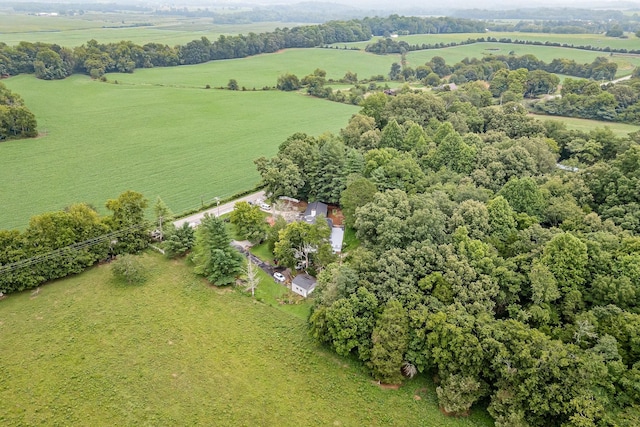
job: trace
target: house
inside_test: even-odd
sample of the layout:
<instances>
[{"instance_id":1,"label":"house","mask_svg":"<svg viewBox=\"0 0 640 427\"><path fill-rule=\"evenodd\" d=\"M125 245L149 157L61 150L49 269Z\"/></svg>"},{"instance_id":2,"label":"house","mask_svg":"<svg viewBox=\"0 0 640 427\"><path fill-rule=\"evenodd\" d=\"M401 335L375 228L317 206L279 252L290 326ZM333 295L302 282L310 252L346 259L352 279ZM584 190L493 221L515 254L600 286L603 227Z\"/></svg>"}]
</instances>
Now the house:
<instances>
[{"instance_id":1,"label":"house","mask_svg":"<svg viewBox=\"0 0 640 427\"><path fill-rule=\"evenodd\" d=\"M321 202L313 202L308 204L305 212L304 217L305 221L309 223L314 224L318 215L322 215L327 218L328 209L327 205ZM329 224L330 228L333 225Z\"/></svg>"},{"instance_id":2,"label":"house","mask_svg":"<svg viewBox=\"0 0 640 427\"><path fill-rule=\"evenodd\" d=\"M291 290L296 293L306 298L308 296L312 293L316 286L316 278L313 277L307 274L298 274L293 280L291 284Z\"/></svg>"}]
</instances>

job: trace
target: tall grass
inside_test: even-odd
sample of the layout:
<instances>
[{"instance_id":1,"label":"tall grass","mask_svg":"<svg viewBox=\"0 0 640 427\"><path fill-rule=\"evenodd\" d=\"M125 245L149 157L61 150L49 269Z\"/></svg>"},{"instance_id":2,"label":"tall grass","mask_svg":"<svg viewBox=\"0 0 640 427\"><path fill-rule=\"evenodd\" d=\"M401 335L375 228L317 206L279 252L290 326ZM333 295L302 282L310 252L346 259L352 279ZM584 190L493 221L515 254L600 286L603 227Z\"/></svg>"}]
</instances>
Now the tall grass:
<instances>
[{"instance_id":1,"label":"tall grass","mask_svg":"<svg viewBox=\"0 0 640 427\"><path fill-rule=\"evenodd\" d=\"M134 425L299 426L304 425L375 426L491 426L492 422L483 410L475 410L470 418L447 418L437 410L433 383L424 378L409 381L397 391L380 389L358 363L339 357L317 345L308 335L304 319L256 301L239 290L213 288L191 273L191 268L178 261L169 261L156 254L146 254L143 260L151 275L145 285L127 286L113 280L109 265L98 266L80 275L43 286L37 295L29 293L14 294L0 302L0 398L4 402L0 423L6 426L31 425Z\"/></svg>"}]
</instances>

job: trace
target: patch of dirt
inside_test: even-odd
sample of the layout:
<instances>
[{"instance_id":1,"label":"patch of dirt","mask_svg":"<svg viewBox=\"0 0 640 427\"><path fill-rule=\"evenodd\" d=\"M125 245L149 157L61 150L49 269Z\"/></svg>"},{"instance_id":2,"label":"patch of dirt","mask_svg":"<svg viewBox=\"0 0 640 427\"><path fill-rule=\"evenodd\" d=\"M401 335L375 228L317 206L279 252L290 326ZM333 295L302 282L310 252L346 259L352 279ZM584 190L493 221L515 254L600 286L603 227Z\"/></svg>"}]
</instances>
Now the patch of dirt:
<instances>
[{"instance_id":1,"label":"patch of dirt","mask_svg":"<svg viewBox=\"0 0 640 427\"><path fill-rule=\"evenodd\" d=\"M333 225L337 227L341 227L344 223L344 216L341 210L338 206L333 205L329 205L328 208L328 218L332 220Z\"/></svg>"},{"instance_id":2,"label":"patch of dirt","mask_svg":"<svg viewBox=\"0 0 640 427\"><path fill-rule=\"evenodd\" d=\"M427 393L427 388L419 388L414 391L413 399L416 401L419 401L426 397Z\"/></svg>"},{"instance_id":3,"label":"patch of dirt","mask_svg":"<svg viewBox=\"0 0 640 427\"><path fill-rule=\"evenodd\" d=\"M470 410L465 411L462 413L454 413L448 412L443 408L439 406L439 411L446 416L451 417L457 417L455 418L462 417L466 417L470 414Z\"/></svg>"},{"instance_id":4,"label":"patch of dirt","mask_svg":"<svg viewBox=\"0 0 640 427\"><path fill-rule=\"evenodd\" d=\"M400 384L388 384L382 383L379 381L372 381L372 383L378 386L382 389L391 390L397 390L400 388Z\"/></svg>"}]
</instances>

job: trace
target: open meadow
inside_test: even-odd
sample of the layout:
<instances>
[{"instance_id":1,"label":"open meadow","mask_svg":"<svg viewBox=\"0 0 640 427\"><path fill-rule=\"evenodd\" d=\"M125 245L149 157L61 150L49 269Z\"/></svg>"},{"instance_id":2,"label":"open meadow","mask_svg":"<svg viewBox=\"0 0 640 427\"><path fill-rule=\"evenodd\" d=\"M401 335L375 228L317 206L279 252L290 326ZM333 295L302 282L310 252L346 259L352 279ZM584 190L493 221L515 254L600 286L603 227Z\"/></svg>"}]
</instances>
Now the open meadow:
<instances>
[{"instance_id":1,"label":"open meadow","mask_svg":"<svg viewBox=\"0 0 640 427\"><path fill-rule=\"evenodd\" d=\"M113 280L109 265L98 266L82 274L43 286L38 291L15 294L0 301L0 397L4 403L0 416L0 423L5 426L34 425L106 425L327 426L423 426L439 427L492 426L492 422L484 410L474 409L470 418L449 418L441 414L436 405L434 385L423 377L408 381L398 390L382 390L356 361L339 357L314 343L307 333L304 319L280 309L255 301L238 289L216 289L197 278L183 262L166 260L156 253L142 255L150 276L143 285L127 286ZM264 278L262 288L280 286Z\"/></svg>"},{"instance_id":2,"label":"open meadow","mask_svg":"<svg viewBox=\"0 0 640 427\"><path fill-rule=\"evenodd\" d=\"M129 189L141 192L152 201L159 195L175 213L195 208L215 197L227 197L252 188L260 181L253 162L256 157L274 155L280 143L297 131L314 135L339 131L359 107L321 100L301 94L276 91L236 91L204 89L205 81L198 87L181 87L150 85L131 85L103 83L78 75L59 81L44 81L27 74L3 80L10 89L19 93L36 116L42 136L36 139L9 141L0 144L0 180L3 184L0 194L0 229L25 227L30 216L44 212L61 209L74 202L89 202L104 212L104 202ZM182 68L161 69L167 75Z\"/></svg>"}]
</instances>

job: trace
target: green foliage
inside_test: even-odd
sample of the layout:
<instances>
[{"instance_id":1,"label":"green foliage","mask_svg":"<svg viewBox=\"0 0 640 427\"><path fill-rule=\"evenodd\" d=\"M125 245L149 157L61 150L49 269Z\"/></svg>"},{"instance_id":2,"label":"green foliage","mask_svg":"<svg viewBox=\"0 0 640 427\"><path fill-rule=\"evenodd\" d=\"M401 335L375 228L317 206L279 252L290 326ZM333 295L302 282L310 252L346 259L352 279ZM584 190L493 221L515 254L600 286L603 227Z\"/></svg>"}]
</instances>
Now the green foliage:
<instances>
[{"instance_id":1,"label":"green foliage","mask_svg":"<svg viewBox=\"0 0 640 427\"><path fill-rule=\"evenodd\" d=\"M236 91L239 90L239 86L237 80L233 79L230 79L227 85L227 89L230 90Z\"/></svg>"},{"instance_id":2,"label":"green foliage","mask_svg":"<svg viewBox=\"0 0 640 427\"><path fill-rule=\"evenodd\" d=\"M243 239L247 239L254 242L260 242L264 239L266 230L266 224L264 215L258 206L250 205L249 203L241 201L235 204L234 210L229 214L230 221L236 228L238 235Z\"/></svg>"},{"instance_id":3,"label":"green foliage","mask_svg":"<svg viewBox=\"0 0 640 427\"><path fill-rule=\"evenodd\" d=\"M369 363L374 377L384 383L395 384L401 382L402 378L401 370L404 359L404 354L408 347L408 316L406 311L400 302L393 300L387 303L381 314L376 321L376 325L372 333L372 340L373 346L371 352L371 359Z\"/></svg>"},{"instance_id":4,"label":"green foliage","mask_svg":"<svg viewBox=\"0 0 640 427\"><path fill-rule=\"evenodd\" d=\"M332 261L332 255L331 246L329 242L331 231L324 217L317 216L314 223L310 223L299 221L288 224L278 233L278 239L275 243L274 250L274 254L279 261L279 264L293 269L297 267L306 270L312 269L315 272Z\"/></svg>"},{"instance_id":5,"label":"green foliage","mask_svg":"<svg viewBox=\"0 0 640 427\"><path fill-rule=\"evenodd\" d=\"M371 376L350 360L339 361L307 335L306 316L297 314L308 308L306 303L291 305L279 304L277 299L288 290L264 275L255 295L266 303L257 302L241 292L224 292L205 286L186 263L165 260L158 254L148 252L141 259L146 269L153 272L153 286L124 286L115 290L110 266L101 266L42 287L38 296L25 292L2 299L0 306L3 329L0 348L3 376L13 386L0 389L0 399L25 402L18 407L11 405L2 410L3 424L14 425L24 424L26 417L34 424L102 425L108 419L122 425L138 425L151 417L159 424L200 424L204 413L216 414L216 423L235 425L253 424L286 426L319 424L368 425L383 420L394 425L419 425L428 419L442 427L492 426L486 411L478 411L468 420L452 419L441 414L431 398L415 403L413 396L419 387L433 394L434 384L428 379L416 378L413 385L391 392L371 385ZM115 403L126 390L128 410ZM49 412L41 412L38 402L51 402ZM233 404L219 400L220 387ZM273 410L266 411L255 405L258 400ZM190 376L188 387L175 387ZM39 365L38 373L24 367ZM303 409L298 403L300 398L308 402ZM189 373L176 367L189 365ZM114 399L114 404L104 405L105 399ZM336 393L342 395L340 399L329 397ZM119 351L107 352L111 345ZM241 363L249 358L253 363Z\"/></svg>"},{"instance_id":6,"label":"green foliage","mask_svg":"<svg viewBox=\"0 0 640 427\"><path fill-rule=\"evenodd\" d=\"M111 263L111 267L112 273L115 279L130 284L141 284L147 279L148 272L140 261L137 256L127 254L118 257L116 260Z\"/></svg>"},{"instance_id":7,"label":"green foliage","mask_svg":"<svg viewBox=\"0 0 640 427\"><path fill-rule=\"evenodd\" d=\"M340 202L345 219L346 224L349 226L353 226L355 222L355 218L356 210L361 207L372 201L374 195L377 191L376 186L368 179L360 177L355 179L349 183L341 195Z\"/></svg>"},{"instance_id":8,"label":"green foliage","mask_svg":"<svg viewBox=\"0 0 640 427\"><path fill-rule=\"evenodd\" d=\"M164 244L165 255L169 258L174 258L186 255L193 247L195 243L195 230L190 226L188 222L184 222L181 227L170 229L166 236L165 245Z\"/></svg>"},{"instance_id":9,"label":"green foliage","mask_svg":"<svg viewBox=\"0 0 640 427\"><path fill-rule=\"evenodd\" d=\"M115 253L134 253L147 247L149 239L146 229L145 210L148 205L147 199L140 193L129 190L123 193L116 199L111 199L107 201L105 206L113 213L104 220L113 230L121 230L114 247Z\"/></svg>"},{"instance_id":10,"label":"green foliage","mask_svg":"<svg viewBox=\"0 0 640 427\"><path fill-rule=\"evenodd\" d=\"M301 86L300 82L298 78L295 74L288 74L290 73L279 76L278 78L276 87L280 90L285 91L293 91L298 90Z\"/></svg>"},{"instance_id":11,"label":"green foliage","mask_svg":"<svg viewBox=\"0 0 640 427\"><path fill-rule=\"evenodd\" d=\"M196 232L196 239L193 251L189 256L194 265L194 271L198 274L203 276L211 283L219 286L232 284L242 271L242 255L230 245L231 240L228 235L223 222L217 217L206 214Z\"/></svg>"},{"instance_id":12,"label":"green foliage","mask_svg":"<svg viewBox=\"0 0 640 427\"><path fill-rule=\"evenodd\" d=\"M26 137L33 137L37 136L37 125L35 117L26 107L21 97L10 90L2 83L0 83L0 141L7 139L14 139Z\"/></svg>"}]
</instances>

